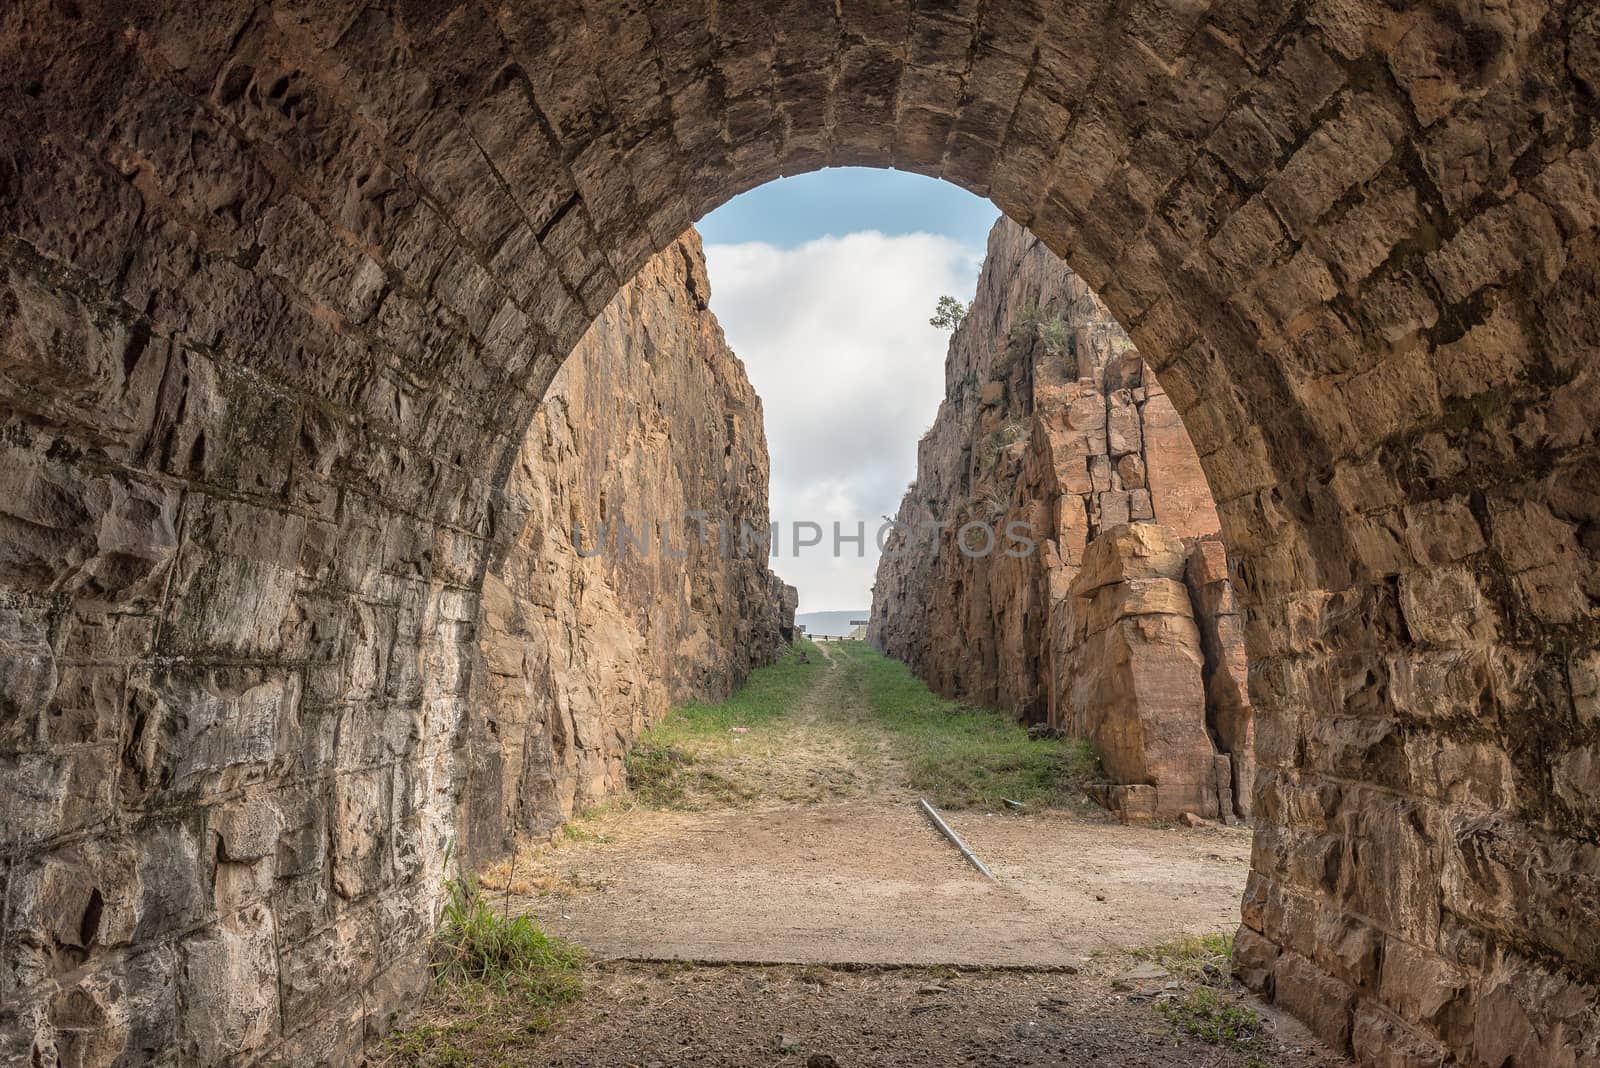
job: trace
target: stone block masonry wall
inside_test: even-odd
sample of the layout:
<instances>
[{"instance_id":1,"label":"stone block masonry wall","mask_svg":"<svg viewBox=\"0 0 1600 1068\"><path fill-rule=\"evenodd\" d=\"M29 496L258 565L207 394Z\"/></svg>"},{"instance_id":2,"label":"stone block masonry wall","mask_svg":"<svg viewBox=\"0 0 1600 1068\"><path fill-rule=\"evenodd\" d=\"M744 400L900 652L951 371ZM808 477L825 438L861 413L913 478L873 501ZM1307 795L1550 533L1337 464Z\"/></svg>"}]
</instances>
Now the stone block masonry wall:
<instances>
[{"instance_id":1,"label":"stone block masonry wall","mask_svg":"<svg viewBox=\"0 0 1600 1068\"><path fill-rule=\"evenodd\" d=\"M500 543L515 536L502 496L537 404L558 366L625 281L704 213L758 183L830 164L891 165L945 178L987 197L1072 266L1129 333L1183 420L1215 497L1251 661L1257 837L1237 959L1253 980L1370 1062L1580 1064L1600 1056L1600 867L1600 681L1600 299L1600 25L1590 5L1552 0L1167 3L775 4L744 1L545 4L14 0L0 9L0 780L0 1056L27 1060L43 1024L82 1062L149 1059L203 1048L214 1061L305 1060L360 1047L400 997L430 925L448 839L472 824L470 703L483 579ZM86 870L101 894L47 922L25 900L66 900ZM201 793L241 810L219 857ZM252 854L271 838L272 888L251 888ZM255 904L269 893L294 904L268 917Z\"/></svg>"}]
</instances>

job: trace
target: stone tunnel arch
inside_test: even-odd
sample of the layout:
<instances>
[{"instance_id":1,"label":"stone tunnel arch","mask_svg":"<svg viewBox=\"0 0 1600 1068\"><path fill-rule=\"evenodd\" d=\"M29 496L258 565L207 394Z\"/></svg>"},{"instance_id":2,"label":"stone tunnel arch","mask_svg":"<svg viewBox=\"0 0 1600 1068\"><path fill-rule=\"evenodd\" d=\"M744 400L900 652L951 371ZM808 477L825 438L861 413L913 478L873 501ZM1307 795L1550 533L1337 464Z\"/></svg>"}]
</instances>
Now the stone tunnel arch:
<instances>
[{"instance_id":1,"label":"stone tunnel arch","mask_svg":"<svg viewBox=\"0 0 1600 1068\"><path fill-rule=\"evenodd\" d=\"M997 0L539 5L317 2L101 5L25 0L0 14L0 391L6 406L0 566L0 800L6 880L0 1042L99 1056L180 1049L202 1061L358 1048L415 975L441 872L441 842L472 839L471 644L476 592L498 533L495 495L544 384L621 282L706 210L763 180L829 164L891 165L956 181L1030 228L1095 287L1161 375L1203 457L1248 608L1260 764L1257 841L1238 948L1240 970L1333 1041L1362 1051L1443 1049L1485 1063L1563 1063L1595 1055L1600 913L1600 474L1594 433L1600 156L1593 141L1600 25L1586 6L1550 0L1496 6L1459 0L1398 11L1374 0L1227 3Z\"/></svg>"}]
</instances>

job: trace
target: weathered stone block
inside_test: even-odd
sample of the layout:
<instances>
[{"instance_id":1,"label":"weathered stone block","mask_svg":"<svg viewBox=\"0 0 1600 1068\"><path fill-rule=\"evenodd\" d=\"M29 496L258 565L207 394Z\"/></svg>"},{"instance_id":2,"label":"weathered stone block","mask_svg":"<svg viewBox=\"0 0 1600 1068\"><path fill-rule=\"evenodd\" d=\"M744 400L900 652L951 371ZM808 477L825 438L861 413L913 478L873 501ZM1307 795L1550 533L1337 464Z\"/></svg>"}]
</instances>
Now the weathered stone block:
<instances>
[{"instance_id":1,"label":"weathered stone block","mask_svg":"<svg viewBox=\"0 0 1600 1068\"><path fill-rule=\"evenodd\" d=\"M1598 991L1590 984L1555 973L1545 966L1509 951L1496 956L1472 1003L1470 1054L1482 1063L1579 1064L1594 1057L1600 1044L1600 1027L1593 1016Z\"/></svg>"},{"instance_id":2,"label":"weathered stone block","mask_svg":"<svg viewBox=\"0 0 1600 1068\"><path fill-rule=\"evenodd\" d=\"M212 882L214 857L206 848L211 844L204 836L200 819L191 816L186 819L147 824L139 828L137 853L138 923L134 936L134 942L151 941L189 928L213 916L214 908L207 891Z\"/></svg>"},{"instance_id":3,"label":"weathered stone block","mask_svg":"<svg viewBox=\"0 0 1600 1068\"><path fill-rule=\"evenodd\" d=\"M1418 564L1425 568L1436 568L1463 560L1483 550L1486 544L1482 531L1466 500L1461 497L1410 506L1404 510L1407 544Z\"/></svg>"},{"instance_id":4,"label":"weathered stone block","mask_svg":"<svg viewBox=\"0 0 1600 1068\"><path fill-rule=\"evenodd\" d=\"M132 943L140 926L143 898L136 841L131 838L81 842L59 848L32 863L21 864L11 875L7 941L15 955L13 981L24 988L38 985L84 961L90 954Z\"/></svg>"},{"instance_id":5,"label":"weathered stone block","mask_svg":"<svg viewBox=\"0 0 1600 1068\"><path fill-rule=\"evenodd\" d=\"M109 822L114 804L116 750L105 743L42 753L22 753L10 756L0 755L0 845L11 850Z\"/></svg>"},{"instance_id":6,"label":"weathered stone block","mask_svg":"<svg viewBox=\"0 0 1600 1068\"><path fill-rule=\"evenodd\" d=\"M150 1051L173 1048L179 1031L179 1003L176 993L177 952L170 946L159 946L148 951L90 966L51 999L45 1023L32 1035L40 1056L56 1055L62 1064L112 1064L142 1058Z\"/></svg>"},{"instance_id":7,"label":"weathered stone block","mask_svg":"<svg viewBox=\"0 0 1600 1068\"><path fill-rule=\"evenodd\" d=\"M183 962L179 988L185 1007L184 1044L187 1054L202 1063L215 1063L260 1053L279 1026L277 959L271 913L264 905L256 905L183 942Z\"/></svg>"},{"instance_id":8,"label":"weathered stone block","mask_svg":"<svg viewBox=\"0 0 1600 1068\"><path fill-rule=\"evenodd\" d=\"M333 885L336 892L346 899L363 897L390 884L391 872L392 801L389 775L380 770L343 772L335 779L332 819L332 851Z\"/></svg>"},{"instance_id":9,"label":"weathered stone block","mask_svg":"<svg viewBox=\"0 0 1600 1068\"><path fill-rule=\"evenodd\" d=\"M1514 272L1529 268L1539 282L1549 282L1558 276L1566 261L1558 231L1546 207L1528 194L1521 194L1509 203L1488 209L1473 219L1449 243L1428 257L1428 267L1448 301L1462 301L1479 289L1498 282Z\"/></svg>"},{"instance_id":10,"label":"weathered stone block","mask_svg":"<svg viewBox=\"0 0 1600 1068\"><path fill-rule=\"evenodd\" d=\"M1270 998L1273 993L1276 964L1281 952L1279 946L1246 924L1241 926L1235 933L1233 944L1233 974L1248 988Z\"/></svg>"},{"instance_id":11,"label":"weathered stone block","mask_svg":"<svg viewBox=\"0 0 1600 1068\"><path fill-rule=\"evenodd\" d=\"M1424 1035L1402 1024L1370 1005L1362 1005L1356 1009L1352 1038L1353 1053L1359 1063L1377 1068L1444 1068L1452 1059L1447 1051Z\"/></svg>"},{"instance_id":12,"label":"weathered stone block","mask_svg":"<svg viewBox=\"0 0 1600 1068\"><path fill-rule=\"evenodd\" d=\"M1420 948L1398 939L1389 938L1384 945L1381 996L1384 1004L1412 1024L1430 1028L1437 1032L1453 1032L1470 1019L1469 977L1428 949Z\"/></svg>"},{"instance_id":13,"label":"weathered stone block","mask_svg":"<svg viewBox=\"0 0 1600 1068\"><path fill-rule=\"evenodd\" d=\"M1098 494L1095 499L1095 518L1097 530L1104 530L1128 524L1131 516L1131 499L1128 493L1116 490Z\"/></svg>"},{"instance_id":14,"label":"weathered stone block","mask_svg":"<svg viewBox=\"0 0 1600 1068\"><path fill-rule=\"evenodd\" d=\"M1106 533L1095 540L1093 555L1087 558L1077 580L1078 596L1086 596L1105 586L1133 579L1157 578L1173 580L1182 579L1187 554L1182 545L1161 528L1146 524L1130 524Z\"/></svg>"},{"instance_id":15,"label":"weathered stone block","mask_svg":"<svg viewBox=\"0 0 1600 1068\"><path fill-rule=\"evenodd\" d=\"M160 791L197 789L216 785L222 775L262 775L270 768L288 766L299 745L301 688L299 675L252 668L200 668L180 664L170 668L137 673L129 682L137 720L121 759L128 770L121 783L123 795L129 804L145 805Z\"/></svg>"},{"instance_id":16,"label":"weathered stone block","mask_svg":"<svg viewBox=\"0 0 1600 1068\"><path fill-rule=\"evenodd\" d=\"M304 520L236 503L205 499L191 502L185 530L192 543L175 570L170 598L174 607L162 633L163 645L174 653L195 654L205 652L240 655L271 655L278 649L284 622L291 618ZM240 603L252 606L249 612L235 611Z\"/></svg>"},{"instance_id":17,"label":"weathered stone block","mask_svg":"<svg viewBox=\"0 0 1600 1068\"><path fill-rule=\"evenodd\" d=\"M1264 195L1285 221L1292 234L1306 234L1349 188L1372 177L1389 159L1404 126L1377 98L1350 94L1338 116L1316 131L1267 186Z\"/></svg>"},{"instance_id":18,"label":"weathered stone block","mask_svg":"<svg viewBox=\"0 0 1600 1068\"><path fill-rule=\"evenodd\" d=\"M1128 398L1120 405L1113 403L1107 415L1107 438L1110 455L1114 458L1142 452L1143 446L1139 408Z\"/></svg>"},{"instance_id":19,"label":"weathered stone block","mask_svg":"<svg viewBox=\"0 0 1600 1068\"><path fill-rule=\"evenodd\" d=\"M1561 955L1580 955L1600 951L1600 851L1512 822L1503 817L1465 812L1452 817L1439 874L1439 903L1457 917L1481 927L1531 941Z\"/></svg>"},{"instance_id":20,"label":"weathered stone block","mask_svg":"<svg viewBox=\"0 0 1600 1068\"><path fill-rule=\"evenodd\" d=\"M1339 890L1341 902L1418 945L1432 944L1438 936L1440 924L1441 847L1449 832L1438 810L1409 800L1362 792L1347 817L1346 841Z\"/></svg>"},{"instance_id":21,"label":"weathered stone block","mask_svg":"<svg viewBox=\"0 0 1600 1068\"><path fill-rule=\"evenodd\" d=\"M1276 1003L1305 1022L1317 1036L1337 1051L1349 1050L1352 1027L1352 1014L1356 1003L1354 994L1346 984L1323 971L1310 961L1296 953L1285 952L1273 964L1273 995Z\"/></svg>"},{"instance_id":22,"label":"weathered stone block","mask_svg":"<svg viewBox=\"0 0 1600 1068\"><path fill-rule=\"evenodd\" d=\"M1590 813L1600 811L1600 744L1570 750L1557 759L1552 769L1553 788L1555 796L1579 812Z\"/></svg>"},{"instance_id":23,"label":"weathered stone block","mask_svg":"<svg viewBox=\"0 0 1600 1068\"><path fill-rule=\"evenodd\" d=\"M295 942L286 942L279 948L280 986L283 1012L286 1018L316 1024L337 1014L328 1009L355 995L374 973L379 948L374 917L370 903L341 911L336 923Z\"/></svg>"}]
</instances>

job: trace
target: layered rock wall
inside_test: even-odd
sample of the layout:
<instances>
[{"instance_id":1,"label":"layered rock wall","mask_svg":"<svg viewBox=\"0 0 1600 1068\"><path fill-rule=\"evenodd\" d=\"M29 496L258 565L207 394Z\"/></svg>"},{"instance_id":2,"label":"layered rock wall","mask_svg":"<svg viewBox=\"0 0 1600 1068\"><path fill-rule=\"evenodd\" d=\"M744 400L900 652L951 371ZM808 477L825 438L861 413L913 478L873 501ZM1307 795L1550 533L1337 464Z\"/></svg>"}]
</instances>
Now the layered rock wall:
<instances>
[{"instance_id":1,"label":"layered rock wall","mask_svg":"<svg viewBox=\"0 0 1600 1068\"><path fill-rule=\"evenodd\" d=\"M1251 759L1250 711L1244 688L1243 632L1233 606L1216 513L1200 462L1171 402L1122 329L1077 276L1021 228L1003 218L993 230L976 297L948 348L945 401L919 448L918 476L902 503L893 547L880 562L870 636L880 648L909 662L941 694L1001 707L1092 739L1119 789L1107 798L1129 818L1192 812L1228 818L1248 812ZM995 550L983 553L986 530L995 532ZM1032 547L1007 536L1024 532ZM1128 523L1153 529L1126 533Z\"/></svg>"},{"instance_id":2,"label":"layered rock wall","mask_svg":"<svg viewBox=\"0 0 1600 1068\"><path fill-rule=\"evenodd\" d=\"M768 463L760 402L709 308L709 284L698 234L691 230L649 263L611 302L557 375L525 438L506 492L506 517L518 533L493 560L484 584L480 642L485 670L472 724L477 733L473 837L481 852L502 848L515 834L543 831L622 784L625 751L643 727L660 718L670 703L728 697L754 666L771 662L792 626L796 595L768 569L766 557L737 551L740 523L764 530L768 521Z\"/></svg>"}]
</instances>

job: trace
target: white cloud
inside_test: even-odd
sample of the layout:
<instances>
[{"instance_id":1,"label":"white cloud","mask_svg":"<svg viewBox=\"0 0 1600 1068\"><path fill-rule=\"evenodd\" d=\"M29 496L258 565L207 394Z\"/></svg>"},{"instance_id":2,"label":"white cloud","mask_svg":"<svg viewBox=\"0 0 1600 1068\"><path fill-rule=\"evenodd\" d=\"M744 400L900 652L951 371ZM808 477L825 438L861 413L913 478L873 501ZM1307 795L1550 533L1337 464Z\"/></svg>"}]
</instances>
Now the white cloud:
<instances>
[{"instance_id":1,"label":"white cloud","mask_svg":"<svg viewBox=\"0 0 1600 1068\"><path fill-rule=\"evenodd\" d=\"M782 556L772 562L776 570L800 589L802 611L864 609L868 604L878 554L872 538L883 515L892 515L915 472L917 441L933 420L943 389L944 359L949 335L927 323L939 296L948 293L967 301L973 291L984 251L932 234L885 235L867 230L785 249L761 242L706 247L714 310L763 401L766 433L772 462L771 507L773 519L782 523ZM813 521L824 526L824 544L794 557L789 535L794 521ZM868 537L864 557L849 543L835 559L831 534L836 521L849 536L865 521Z\"/></svg>"}]
</instances>

